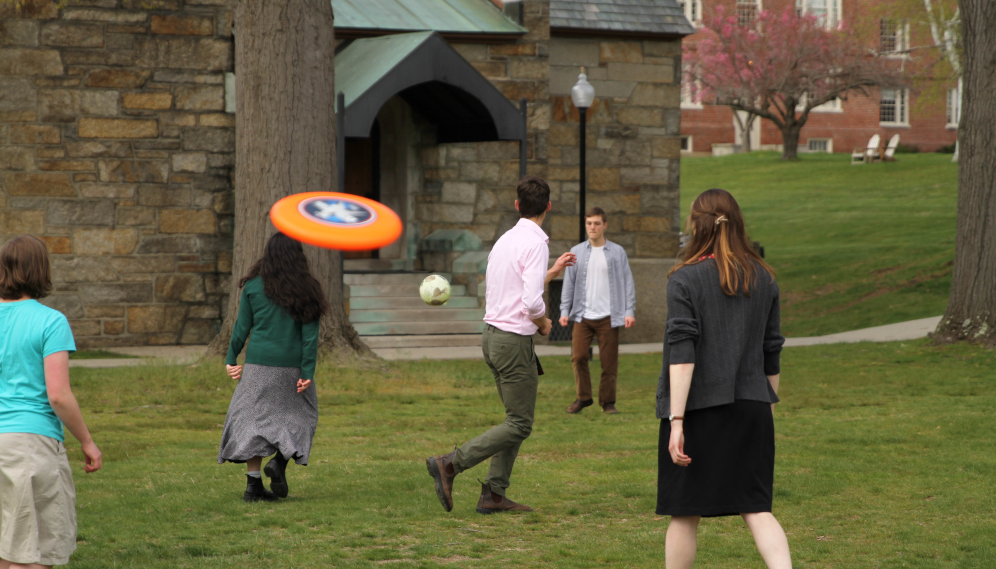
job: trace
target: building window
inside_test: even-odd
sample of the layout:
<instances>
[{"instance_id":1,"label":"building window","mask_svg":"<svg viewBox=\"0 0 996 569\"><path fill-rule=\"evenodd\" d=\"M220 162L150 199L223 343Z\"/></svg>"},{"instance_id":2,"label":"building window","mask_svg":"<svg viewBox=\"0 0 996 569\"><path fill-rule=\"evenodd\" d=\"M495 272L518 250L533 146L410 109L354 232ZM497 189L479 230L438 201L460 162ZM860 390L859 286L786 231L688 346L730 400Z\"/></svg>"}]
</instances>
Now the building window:
<instances>
[{"instance_id":1,"label":"building window","mask_svg":"<svg viewBox=\"0 0 996 569\"><path fill-rule=\"evenodd\" d=\"M840 98L835 98L832 100L811 108L811 112L843 112L841 100ZM797 111L801 112L805 107L806 103L812 104L815 100L815 96L806 94L797 106Z\"/></svg>"},{"instance_id":2,"label":"building window","mask_svg":"<svg viewBox=\"0 0 996 569\"><path fill-rule=\"evenodd\" d=\"M808 141L808 151L812 153L832 153L832 139L818 139L810 138Z\"/></svg>"},{"instance_id":3,"label":"building window","mask_svg":"<svg viewBox=\"0 0 996 569\"><path fill-rule=\"evenodd\" d=\"M909 121L908 110L908 90L902 89L882 89L880 97L880 122L884 125L907 125Z\"/></svg>"},{"instance_id":4,"label":"building window","mask_svg":"<svg viewBox=\"0 0 996 569\"><path fill-rule=\"evenodd\" d=\"M842 19L842 0L796 0L797 11L800 15L816 17L818 21L825 24L827 28L836 28L840 23Z\"/></svg>"},{"instance_id":5,"label":"building window","mask_svg":"<svg viewBox=\"0 0 996 569\"><path fill-rule=\"evenodd\" d=\"M960 110L961 100L960 91L957 87L948 90L947 94L946 105L947 127L950 128L957 128L960 122Z\"/></svg>"},{"instance_id":6,"label":"building window","mask_svg":"<svg viewBox=\"0 0 996 569\"><path fill-rule=\"evenodd\" d=\"M909 47L909 28L906 22L898 20L882 19L880 26L880 53L886 55L892 54L901 56L905 55Z\"/></svg>"},{"instance_id":7,"label":"building window","mask_svg":"<svg viewBox=\"0 0 996 569\"><path fill-rule=\"evenodd\" d=\"M701 86L700 82L692 80L687 74L687 68L685 73L683 73L681 89L680 108L685 109L702 109L701 98Z\"/></svg>"},{"instance_id":8,"label":"building window","mask_svg":"<svg viewBox=\"0 0 996 569\"><path fill-rule=\"evenodd\" d=\"M738 0L736 7L739 26L748 26L752 24L761 10L760 4L760 0Z\"/></svg>"},{"instance_id":9,"label":"building window","mask_svg":"<svg viewBox=\"0 0 996 569\"><path fill-rule=\"evenodd\" d=\"M687 19L693 25L699 25L702 15L702 0L679 0L679 4L682 8Z\"/></svg>"},{"instance_id":10,"label":"building window","mask_svg":"<svg viewBox=\"0 0 996 569\"><path fill-rule=\"evenodd\" d=\"M693 152L693 143L691 135L686 135L680 137L680 148L681 152Z\"/></svg>"}]
</instances>

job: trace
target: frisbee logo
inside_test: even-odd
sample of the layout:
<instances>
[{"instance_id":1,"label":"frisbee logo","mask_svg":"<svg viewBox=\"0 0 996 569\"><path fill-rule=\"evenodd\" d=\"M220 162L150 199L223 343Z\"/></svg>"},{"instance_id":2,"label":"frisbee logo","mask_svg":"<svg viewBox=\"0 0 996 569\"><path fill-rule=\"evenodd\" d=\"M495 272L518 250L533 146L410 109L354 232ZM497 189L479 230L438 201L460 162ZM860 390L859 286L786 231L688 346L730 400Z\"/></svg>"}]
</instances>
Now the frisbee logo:
<instances>
[{"instance_id":1,"label":"frisbee logo","mask_svg":"<svg viewBox=\"0 0 996 569\"><path fill-rule=\"evenodd\" d=\"M306 217L318 222L335 226L345 226L356 227L369 224L376 220L376 213L365 205L355 201L341 198L331 198L317 197L302 201L299 206L300 213Z\"/></svg>"}]
</instances>

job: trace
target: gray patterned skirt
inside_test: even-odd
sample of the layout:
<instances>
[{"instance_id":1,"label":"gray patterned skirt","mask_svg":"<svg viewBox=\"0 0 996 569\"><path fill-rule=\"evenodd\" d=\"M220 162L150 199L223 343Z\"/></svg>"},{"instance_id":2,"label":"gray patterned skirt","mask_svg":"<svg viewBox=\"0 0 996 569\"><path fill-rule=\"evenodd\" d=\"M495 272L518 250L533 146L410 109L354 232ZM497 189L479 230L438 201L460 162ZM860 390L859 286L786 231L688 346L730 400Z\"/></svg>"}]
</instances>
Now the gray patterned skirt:
<instances>
[{"instance_id":1,"label":"gray patterned skirt","mask_svg":"<svg viewBox=\"0 0 996 569\"><path fill-rule=\"evenodd\" d=\"M233 395L224 426L218 458L219 464L226 462L243 463L254 457L265 457L280 452L285 459L294 459L299 466L307 464L318 419L317 391L314 380L305 392L297 393L296 383L300 377L300 368L276 367L253 364L244 364L242 375Z\"/></svg>"}]
</instances>

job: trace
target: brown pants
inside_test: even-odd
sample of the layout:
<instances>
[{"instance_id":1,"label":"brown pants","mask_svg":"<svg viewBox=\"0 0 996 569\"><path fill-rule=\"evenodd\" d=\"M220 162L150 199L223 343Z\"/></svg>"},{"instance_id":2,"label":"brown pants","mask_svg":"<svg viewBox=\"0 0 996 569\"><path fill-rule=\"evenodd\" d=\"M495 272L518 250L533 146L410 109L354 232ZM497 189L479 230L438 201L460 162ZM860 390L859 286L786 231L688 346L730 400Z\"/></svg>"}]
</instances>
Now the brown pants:
<instances>
[{"instance_id":1,"label":"brown pants","mask_svg":"<svg viewBox=\"0 0 996 569\"><path fill-rule=\"evenodd\" d=\"M588 361L588 356L593 336L597 335L598 339L599 353L602 369L599 390L599 404L603 406L616 403L616 388L618 365L619 328L612 328L610 316L599 320L584 319L574 324L572 346L572 362L576 383L578 400L585 401L593 399Z\"/></svg>"}]
</instances>

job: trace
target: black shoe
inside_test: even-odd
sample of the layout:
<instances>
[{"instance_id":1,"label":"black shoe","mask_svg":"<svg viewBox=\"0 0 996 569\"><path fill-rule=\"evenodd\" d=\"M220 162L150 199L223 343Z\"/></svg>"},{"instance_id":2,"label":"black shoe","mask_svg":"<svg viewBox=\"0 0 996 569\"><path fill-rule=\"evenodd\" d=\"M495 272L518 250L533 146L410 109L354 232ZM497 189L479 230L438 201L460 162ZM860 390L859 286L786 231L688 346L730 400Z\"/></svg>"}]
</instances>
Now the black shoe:
<instances>
[{"instance_id":1,"label":"black shoe","mask_svg":"<svg viewBox=\"0 0 996 569\"><path fill-rule=\"evenodd\" d=\"M270 487L272 492L279 498L287 498L289 489L286 478L286 467L289 461L283 458L279 450L276 455L269 461L264 468L263 472L270 480Z\"/></svg>"},{"instance_id":2,"label":"black shoe","mask_svg":"<svg viewBox=\"0 0 996 569\"><path fill-rule=\"evenodd\" d=\"M247 475L247 487L243 497L243 502L250 502L265 501L272 502L278 500L277 496L273 493L265 489L261 478L254 477Z\"/></svg>"},{"instance_id":3,"label":"black shoe","mask_svg":"<svg viewBox=\"0 0 996 569\"><path fill-rule=\"evenodd\" d=\"M571 414L576 414L580 412L585 408L593 404L593 399L589 399L584 401L577 399L571 404L567 407L567 412Z\"/></svg>"}]
</instances>

